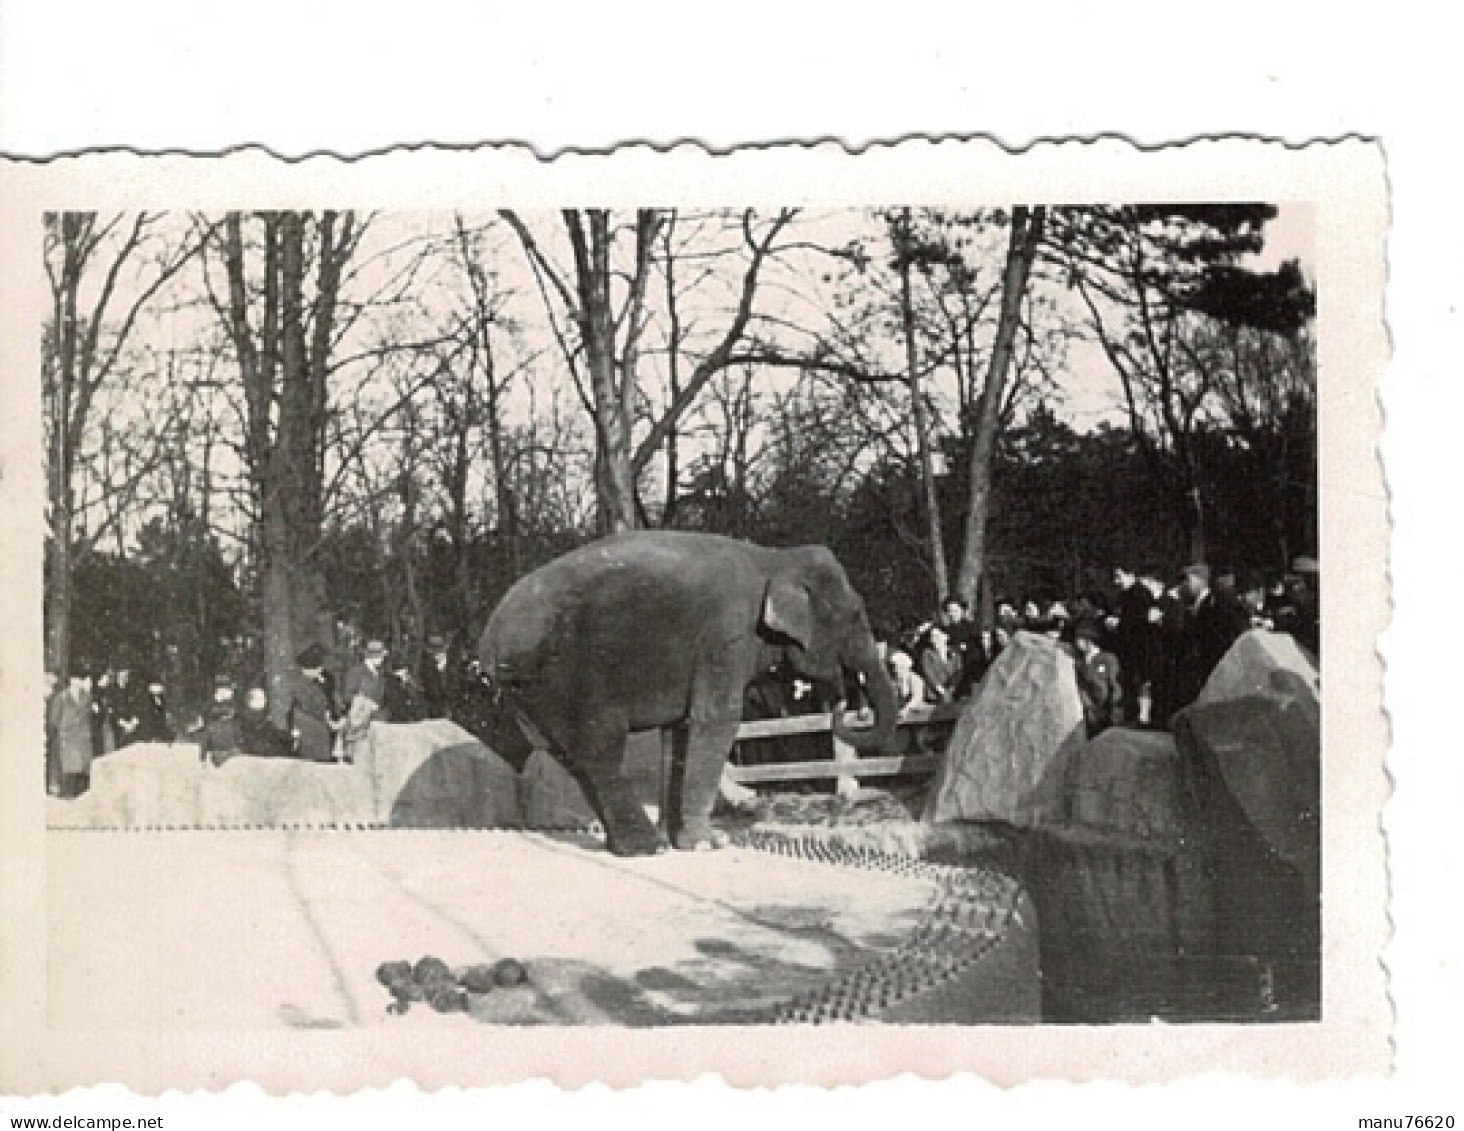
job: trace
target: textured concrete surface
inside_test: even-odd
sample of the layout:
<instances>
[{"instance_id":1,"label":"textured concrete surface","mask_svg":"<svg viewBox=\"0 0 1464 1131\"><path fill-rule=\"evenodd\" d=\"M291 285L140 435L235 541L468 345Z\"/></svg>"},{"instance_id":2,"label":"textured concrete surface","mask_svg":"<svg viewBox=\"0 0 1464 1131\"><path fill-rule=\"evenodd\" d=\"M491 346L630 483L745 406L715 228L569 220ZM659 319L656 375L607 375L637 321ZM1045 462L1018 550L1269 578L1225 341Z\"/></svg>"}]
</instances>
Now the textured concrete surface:
<instances>
[{"instance_id":1,"label":"textured concrete surface","mask_svg":"<svg viewBox=\"0 0 1464 1131\"><path fill-rule=\"evenodd\" d=\"M523 823L519 800L519 775L508 764L461 727L444 719L408 724L373 724L368 745L353 770L368 779L372 820L379 824L420 828L480 828L513 827Z\"/></svg>"},{"instance_id":2,"label":"textured concrete surface","mask_svg":"<svg viewBox=\"0 0 1464 1131\"><path fill-rule=\"evenodd\" d=\"M1068 821L1077 826L1168 844L1176 843L1185 830L1179 756L1173 736L1168 733L1112 728L1095 737L1074 759L1067 779Z\"/></svg>"},{"instance_id":3,"label":"textured concrete surface","mask_svg":"<svg viewBox=\"0 0 1464 1131\"><path fill-rule=\"evenodd\" d=\"M455 723L438 720L411 724L374 724L354 764L315 763L292 758L234 757L218 767L201 762L196 744L140 744L96 761L90 789L78 800L48 803L48 823L54 827L113 828L327 827L380 825L423 828L473 828L518 827L526 823L520 806L521 778L510 766Z\"/></svg>"},{"instance_id":4,"label":"textured concrete surface","mask_svg":"<svg viewBox=\"0 0 1464 1131\"><path fill-rule=\"evenodd\" d=\"M1072 659L1054 641L1028 633L1018 633L987 673L957 723L929 795L924 817L929 821L1001 821L1019 827L1034 827L1063 819L1065 774L1070 760L1087 740Z\"/></svg>"},{"instance_id":5,"label":"textured concrete surface","mask_svg":"<svg viewBox=\"0 0 1464 1131\"><path fill-rule=\"evenodd\" d=\"M54 831L48 835L49 1009L52 1025L63 1030L315 1028L462 1026L478 1023L657 1025L742 1018L880 959L906 942L941 896L929 875L823 863L744 848L620 861L584 839L531 833L381 830L377 831L145 832ZM435 955L454 968L514 957L530 972L527 984L476 998L468 1014L436 1014L420 1003L403 1017L386 1013L389 996L374 976L380 962ZM910 1020L1031 1019L1037 974L1019 923L997 962L970 965L961 1005L926 1017L913 1005Z\"/></svg>"},{"instance_id":6,"label":"textured concrete surface","mask_svg":"<svg viewBox=\"0 0 1464 1131\"><path fill-rule=\"evenodd\" d=\"M1198 790L1212 808L1218 808L1218 792L1228 795L1277 856L1319 888L1321 737L1319 673L1288 635L1253 630L1237 640L1213 673L1196 703L1178 714L1174 729L1180 750L1196 775Z\"/></svg>"}]
</instances>

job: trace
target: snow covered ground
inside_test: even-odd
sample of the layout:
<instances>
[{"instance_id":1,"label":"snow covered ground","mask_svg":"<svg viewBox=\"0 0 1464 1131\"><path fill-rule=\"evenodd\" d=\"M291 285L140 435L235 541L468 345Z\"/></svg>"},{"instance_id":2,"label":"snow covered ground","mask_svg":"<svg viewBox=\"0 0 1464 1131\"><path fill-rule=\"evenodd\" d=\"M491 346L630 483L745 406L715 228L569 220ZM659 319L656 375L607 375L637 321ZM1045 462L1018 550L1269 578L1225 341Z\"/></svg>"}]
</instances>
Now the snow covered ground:
<instances>
[{"instance_id":1,"label":"snow covered ground","mask_svg":"<svg viewBox=\"0 0 1464 1131\"><path fill-rule=\"evenodd\" d=\"M56 829L47 835L48 1007L51 1028L62 1030L412 1029L489 1023L642 1025L704 1020L786 1000L891 949L916 926L936 895L933 880L779 857L745 848L622 861L588 839L532 833L417 830L111 832ZM529 983L476 998L469 1014L436 1014L420 1002L405 1017L387 1014L388 995L374 976L379 963L431 954L455 968L512 956L528 967Z\"/></svg>"}]
</instances>

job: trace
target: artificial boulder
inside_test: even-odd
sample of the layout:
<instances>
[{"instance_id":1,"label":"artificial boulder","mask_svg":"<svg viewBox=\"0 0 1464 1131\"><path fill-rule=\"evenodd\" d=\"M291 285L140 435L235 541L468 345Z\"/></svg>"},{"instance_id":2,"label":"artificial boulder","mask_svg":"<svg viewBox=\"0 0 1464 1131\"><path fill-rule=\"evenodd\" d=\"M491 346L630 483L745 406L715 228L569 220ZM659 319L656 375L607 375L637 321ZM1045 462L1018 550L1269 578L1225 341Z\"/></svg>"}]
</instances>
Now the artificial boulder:
<instances>
[{"instance_id":1,"label":"artificial boulder","mask_svg":"<svg viewBox=\"0 0 1464 1131\"><path fill-rule=\"evenodd\" d=\"M1196 702L1175 716L1175 734L1201 808L1218 817L1232 802L1280 860L1298 871L1314 889L1320 881L1320 771L1321 767L1320 686L1317 669L1289 636L1254 629L1240 637L1217 666Z\"/></svg>"},{"instance_id":2,"label":"artificial boulder","mask_svg":"<svg viewBox=\"0 0 1464 1131\"><path fill-rule=\"evenodd\" d=\"M924 815L925 821L997 821L1020 827L1037 827L1064 819L1064 783L1070 762L1087 738L1072 657L1052 639L1019 631L998 657L958 720L927 799Z\"/></svg>"},{"instance_id":3,"label":"artificial boulder","mask_svg":"<svg viewBox=\"0 0 1464 1131\"><path fill-rule=\"evenodd\" d=\"M1172 734L1113 727L1094 738L1074 761L1069 775L1068 806L1071 823L1091 830L1155 842L1176 843L1183 834L1184 813L1178 750Z\"/></svg>"},{"instance_id":4,"label":"artificial boulder","mask_svg":"<svg viewBox=\"0 0 1464 1131\"><path fill-rule=\"evenodd\" d=\"M1214 955L1249 962L1268 973L1270 993L1281 1009L1310 1016L1320 1004L1321 893L1320 802L1321 757L1319 680L1315 666L1288 636L1255 630L1238 639L1216 669L1197 701L1177 715L1174 724L1194 811L1194 843L1213 879Z\"/></svg>"},{"instance_id":5,"label":"artificial boulder","mask_svg":"<svg viewBox=\"0 0 1464 1131\"><path fill-rule=\"evenodd\" d=\"M281 758L240 755L215 768L205 766L199 788L197 823L204 827L326 827L370 822L371 794L369 781L351 766Z\"/></svg>"},{"instance_id":6,"label":"artificial boulder","mask_svg":"<svg viewBox=\"0 0 1464 1131\"><path fill-rule=\"evenodd\" d=\"M424 828L515 827L523 823L519 803L520 781L514 770L459 726L444 720L407 724L373 724L354 764L319 763L290 758L235 757L218 767L201 762L198 746L139 744L103 758L94 765L91 790L59 816L63 824L106 828L177 827L181 828L388 825Z\"/></svg>"},{"instance_id":7,"label":"artificial boulder","mask_svg":"<svg viewBox=\"0 0 1464 1131\"><path fill-rule=\"evenodd\" d=\"M80 801L84 804L88 822L94 827L121 827L194 826L198 821L200 788L210 767L203 766L199 746L191 744L136 743L92 762L90 788Z\"/></svg>"},{"instance_id":8,"label":"artificial boulder","mask_svg":"<svg viewBox=\"0 0 1464 1131\"><path fill-rule=\"evenodd\" d=\"M518 776L510 766L461 727L445 719L406 724L372 724L369 743L358 760L357 767L370 782L374 821L400 827L433 828L478 828L511 827L521 824Z\"/></svg>"}]
</instances>

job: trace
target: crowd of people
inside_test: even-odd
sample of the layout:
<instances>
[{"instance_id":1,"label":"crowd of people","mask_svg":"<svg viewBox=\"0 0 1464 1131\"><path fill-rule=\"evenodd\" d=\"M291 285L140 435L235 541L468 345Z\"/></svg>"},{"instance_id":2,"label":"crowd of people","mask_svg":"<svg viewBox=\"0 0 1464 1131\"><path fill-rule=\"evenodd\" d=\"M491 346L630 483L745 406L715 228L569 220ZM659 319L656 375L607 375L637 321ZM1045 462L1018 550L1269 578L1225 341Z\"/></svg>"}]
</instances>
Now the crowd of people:
<instances>
[{"instance_id":1,"label":"crowd of people","mask_svg":"<svg viewBox=\"0 0 1464 1131\"><path fill-rule=\"evenodd\" d=\"M216 766L239 754L297 758L321 763L353 762L373 722L410 722L428 718L461 718L471 713L473 693L481 688L472 666L450 662L447 642L437 635L426 640L421 662L414 670L404 651L392 654L380 640L368 640L354 661L337 674L322 646L313 643L298 654L280 726L263 679L240 680L224 672L214 678L211 700L202 711L185 712L176 708L162 677L156 672L135 673L124 658L99 668L84 660L72 664L65 687L47 687L47 786L50 793L69 798L86 791L93 761L138 742L167 743L184 738L197 743L202 761Z\"/></svg>"},{"instance_id":2,"label":"crowd of people","mask_svg":"<svg viewBox=\"0 0 1464 1131\"><path fill-rule=\"evenodd\" d=\"M970 698L986 672L1019 631L1046 635L1071 655L1089 734L1117 725L1164 728L1174 713L1191 702L1239 634L1256 627L1289 633L1315 656L1319 653L1319 595L1315 560L1297 559L1290 573L1271 579L1211 573L1205 565L1189 566L1171 586L1152 573L1115 568L1110 591L1089 591L1067 599L997 599L985 623L956 596L945 598L937 615L903 632L880 633L879 645L902 710ZM222 674L215 678L211 704L185 721L175 710L162 677L156 672L136 673L121 660L100 671L83 661L72 666L65 686L47 688L47 782L50 793L72 798L87 789L92 761L132 744L188 738L198 743L203 761L215 766L241 753L331 763L355 760L373 722L450 718L481 734L485 688L471 659L454 661L442 636L428 636L415 669L405 649L392 652L378 639L367 640L344 669L334 668L318 643L300 651L284 711L274 713L264 682ZM744 718L761 719L829 711L832 691L799 678L786 662L764 672L747 690Z\"/></svg>"},{"instance_id":3,"label":"crowd of people","mask_svg":"<svg viewBox=\"0 0 1464 1131\"><path fill-rule=\"evenodd\" d=\"M1050 637L1072 656L1089 734L1116 725L1164 728L1173 714L1197 698L1211 672L1240 635L1253 627L1288 633L1315 656L1320 652L1318 568L1314 559L1298 558L1290 572L1273 577L1228 573L1214 575L1203 563L1187 567L1171 585L1154 572L1115 567L1110 590L1092 590L1065 599L997 598L985 624L957 597L946 597L937 616L906 630L881 632L879 645L902 709L966 700L1013 637L1023 631ZM775 669L748 693L750 718L828 710L830 705L808 685Z\"/></svg>"}]
</instances>

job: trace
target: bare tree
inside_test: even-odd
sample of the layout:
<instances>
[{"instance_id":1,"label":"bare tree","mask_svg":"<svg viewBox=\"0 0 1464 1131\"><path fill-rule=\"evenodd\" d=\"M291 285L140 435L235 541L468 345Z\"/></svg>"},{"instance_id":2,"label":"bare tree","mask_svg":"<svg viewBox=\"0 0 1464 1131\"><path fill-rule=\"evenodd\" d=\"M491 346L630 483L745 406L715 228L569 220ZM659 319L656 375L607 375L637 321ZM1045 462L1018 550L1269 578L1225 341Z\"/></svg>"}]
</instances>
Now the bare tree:
<instances>
[{"instance_id":1,"label":"bare tree","mask_svg":"<svg viewBox=\"0 0 1464 1131\"><path fill-rule=\"evenodd\" d=\"M594 423L597 441L596 488L602 530L627 530L645 524L638 493L638 480L716 373L737 362L737 348L745 341L753 318L760 276L782 232L796 213L784 209L760 227L752 209L741 213L740 228L746 254L734 305L715 341L678 383L672 398L637 443L634 426L645 405L639 369L649 320L651 275L668 214L656 209L639 209L628 226L632 243L626 262L617 262L613 246L625 228L616 226L608 209L562 211L561 219L570 247L572 268L559 267L517 212L505 210L501 214L518 236L543 293L558 341L571 373L581 380L582 395Z\"/></svg>"},{"instance_id":2,"label":"bare tree","mask_svg":"<svg viewBox=\"0 0 1464 1131\"><path fill-rule=\"evenodd\" d=\"M1018 206L1012 211L998 326L987 373L977 405L969 459L970 494L966 518L961 564L955 592L969 605L975 602L986 562L986 529L991 497L991 474L1006 380L1012 364L1028 283L1043 235L1046 218L1046 208Z\"/></svg>"},{"instance_id":3,"label":"bare tree","mask_svg":"<svg viewBox=\"0 0 1464 1131\"><path fill-rule=\"evenodd\" d=\"M155 214L118 214L103 219L93 212L48 213L44 219L44 253L52 304L43 344L43 394L46 412L51 554L48 569L46 667L63 677L69 668L71 581L76 555L88 553L99 531L78 546L75 508L78 455L95 420L92 414L102 390L118 375L130 337L148 305L198 250L197 242L165 235ZM158 462L149 458L128 469L120 478L101 484L105 494L129 498Z\"/></svg>"},{"instance_id":4,"label":"bare tree","mask_svg":"<svg viewBox=\"0 0 1464 1131\"><path fill-rule=\"evenodd\" d=\"M1224 435L1249 453L1265 493L1260 508L1268 516L1275 539L1277 562L1284 565L1293 557L1296 520L1315 513L1316 407L1316 361L1314 340L1306 328L1284 334L1209 316L1189 319L1180 342L1193 370L1206 373L1211 391L1208 413ZM1302 523L1304 540L1315 547L1314 520ZM1298 496L1311 505L1295 506Z\"/></svg>"},{"instance_id":5,"label":"bare tree","mask_svg":"<svg viewBox=\"0 0 1464 1131\"><path fill-rule=\"evenodd\" d=\"M353 213L327 211L314 215L291 212L226 215L215 246L223 264L228 289L214 300L233 349L246 404L244 450L253 488L266 668L277 723L282 723L297 651L311 643L334 647L334 624L326 599L323 571L317 557L324 512L328 384L343 270L358 246L362 230Z\"/></svg>"},{"instance_id":6,"label":"bare tree","mask_svg":"<svg viewBox=\"0 0 1464 1131\"><path fill-rule=\"evenodd\" d=\"M911 412L921 477L930 561L938 599L943 599L950 591L948 569L942 531L942 519L932 450L931 431L925 398L922 391L915 309L911 277L922 250L915 240L910 209L906 207L888 219L891 241L894 247L896 268L900 279L900 299L901 326L905 347L907 380L909 384Z\"/></svg>"},{"instance_id":7,"label":"bare tree","mask_svg":"<svg viewBox=\"0 0 1464 1131\"><path fill-rule=\"evenodd\" d=\"M1235 307L1235 295L1257 278L1235 268L1241 257L1262 247L1262 227L1276 209L1263 204L1153 205L1060 209L1049 251L1086 306L1092 332L1118 376L1132 435L1157 480L1167 486L1187 557L1198 562L1206 559L1209 541L1199 442L1216 375L1183 345L1196 310L1212 304Z\"/></svg>"}]
</instances>

